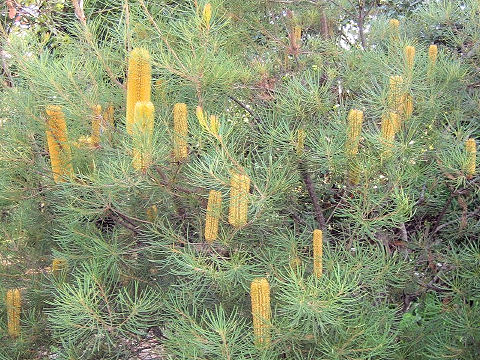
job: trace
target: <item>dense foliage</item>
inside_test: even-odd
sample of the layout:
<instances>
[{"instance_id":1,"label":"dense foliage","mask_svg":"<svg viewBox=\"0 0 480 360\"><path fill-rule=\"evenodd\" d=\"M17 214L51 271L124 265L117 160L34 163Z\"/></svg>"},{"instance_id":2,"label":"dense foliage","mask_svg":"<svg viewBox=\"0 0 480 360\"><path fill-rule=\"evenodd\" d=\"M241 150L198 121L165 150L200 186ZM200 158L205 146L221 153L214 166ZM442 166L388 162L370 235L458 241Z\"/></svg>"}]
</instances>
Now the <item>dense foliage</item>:
<instances>
[{"instance_id":1,"label":"dense foliage","mask_svg":"<svg viewBox=\"0 0 480 360\"><path fill-rule=\"evenodd\" d=\"M75 0L71 1L7 1L2 11L1 52L3 81L0 114L0 297L0 338L0 359L121 359L135 358L135 347L130 343L153 333L168 359L480 359L480 178L476 169L475 144L480 140L479 112L480 2L476 0L401 1L229 0L185 0L157 1ZM151 69L151 93L140 95L147 78ZM111 122L99 129L97 119ZM71 168L61 167L67 155ZM29 8L41 14L29 17Z\"/></svg>"}]
</instances>

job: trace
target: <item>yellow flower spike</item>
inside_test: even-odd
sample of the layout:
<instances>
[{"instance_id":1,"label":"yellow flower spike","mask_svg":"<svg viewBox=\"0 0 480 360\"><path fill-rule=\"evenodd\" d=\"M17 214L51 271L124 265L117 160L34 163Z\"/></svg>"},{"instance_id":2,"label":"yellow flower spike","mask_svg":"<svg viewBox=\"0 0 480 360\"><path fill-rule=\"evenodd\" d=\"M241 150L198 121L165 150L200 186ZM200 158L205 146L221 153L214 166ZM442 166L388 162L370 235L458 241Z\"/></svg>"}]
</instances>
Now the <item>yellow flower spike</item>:
<instances>
[{"instance_id":1,"label":"yellow flower spike","mask_svg":"<svg viewBox=\"0 0 480 360\"><path fill-rule=\"evenodd\" d=\"M147 218L148 221L153 223L157 217L158 215L158 209L156 205L153 205L148 208L147 208L146 212Z\"/></svg>"},{"instance_id":2,"label":"yellow flower spike","mask_svg":"<svg viewBox=\"0 0 480 360\"><path fill-rule=\"evenodd\" d=\"M404 49L405 58L407 66L408 71L411 73L413 69L415 56L415 51L416 53L415 47L411 46L406 46Z\"/></svg>"},{"instance_id":3,"label":"yellow flower spike","mask_svg":"<svg viewBox=\"0 0 480 360\"><path fill-rule=\"evenodd\" d=\"M52 262L51 272L55 275L57 275L64 270L67 266L67 260L65 259L54 258Z\"/></svg>"},{"instance_id":4,"label":"yellow flower spike","mask_svg":"<svg viewBox=\"0 0 480 360\"><path fill-rule=\"evenodd\" d=\"M389 115L382 118L381 129L381 141L386 149L385 148L384 155L385 157L389 157L391 154L391 149L393 146L396 130L395 131L398 121L398 115L394 113L390 113Z\"/></svg>"},{"instance_id":5,"label":"yellow flower spike","mask_svg":"<svg viewBox=\"0 0 480 360\"><path fill-rule=\"evenodd\" d=\"M468 159L467 160L467 164L466 169L467 177L470 178L475 174L476 170L476 152L477 152L475 139L471 138L469 138L466 142L466 150Z\"/></svg>"},{"instance_id":6,"label":"yellow flower spike","mask_svg":"<svg viewBox=\"0 0 480 360\"><path fill-rule=\"evenodd\" d=\"M219 221L221 214L221 209L222 199L221 192L213 190L211 190L209 194L206 217L205 226L205 240L210 244L217 239L218 235Z\"/></svg>"},{"instance_id":7,"label":"yellow flower spike","mask_svg":"<svg viewBox=\"0 0 480 360\"><path fill-rule=\"evenodd\" d=\"M250 187L250 178L246 174L242 174L233 172L231 176L230 189L229 219L230 224L235 227L239 227L243 226L247 223L248 203L248 198Z\"/></svg>"},{"instance_id":8,"label":"yellow flower spike","mask_svg":"<svg viewBox=\"0 0 480 360\"><path fill-rule=\"evenodd\" d=\"M151 68L149 52L145 49L141 48L134 48L131 52L129 58L127 86L126 122L126 132L133 136L133 128L135 113L135 107L137 102L150 102L151 96Z\"/></svg>"},{"instance_id":9,"label":"yellow flower spike","mask_svg":"<svg viewBox=\"0 0 480 360\"><path fill-rule=\"evenodd\" d=\"M154 123L154 105L150 102L139 102L135 105L134 122L132 126L133 144L133 158L132 162L133 166L136 170L141 170L145 172L151 164L152 160L152 143Z\"/></svg>"},{"instance_id":10,"label":"yellow flower spike","mask_svg":"<svg viewBox=\"0 0 480 360\"><path fill-rule=\"evenodd\" d=\"M298 130L297 137L296 152L298 156L299 156L303 155L304 151L306 134L305 128L304 130L303 128Z\"/></svg>"},{"instance_id":11,"label":"yellow flower spike","mask_svg":"<svg viewBox=\"0 0 480 360\"><path fill-rule=\"evenodd\" d=\"M100 105L95 105L92 110L93 110L92 121L92 131L91 135L92 141L92 145L96 147L99 146L102 118L102 109Z\"/></svg>"},{"instance_id":12,"label":"yellow flower spike","mask_svg":"<svg viewBox=\"0 0 480 360\"><path fill-rule=\"evenodd\" d=\"M21 295L19 289L11 289L7 291L6 297L7 319L7 326L9 335L14 338L20 336L20 324L21 302Z\"/></svg>"},{"instance_id":13,"label":"yellow flower spike","mask_svg":"<svg viewBox=\"0 0 480 360\"><path fill-rule=\"evenodd\" d=\"M212 135L217 136L218 136L219 132L219 122L218 117L214 115L210 115L210 120L209 131Z\"/></svg>"},{"instance_id":14,"label":"yellow flower spike","mask_svg":"<svg viewBox=\"0 0 480 360\"><path fill-rule=\"evenodd\" d=\"M403 91L404 81L402 76L396 75L398 76L391 76L389 80L389 88L388 99L389 107L391 111L398 111L402 103Z\"/></svg>"},{"instance_id":15,"label":"yellow flower spike","mask_svg":"<svg viewBox=\"0 0 480 360\"><path fill-rule=\"evenodd\" d=\"M60 107L51 105L47 107L46 112L47 116L46 129L46 133L49 152L54 181L57 183L65 181L64 176L73 177L73 171L71 149L68 140L67 128L66 126L65 117Z\"/></svg>"},{"instance_id":16,"label":"yellow flower spike","mask_svg":"<svg viewBox=\"0 0 480 360\"><path fill-rule=\"evenodd\" d=\"M438 50L437 45L430 45L428 53L429 57L430 65L433 66L437 63L436 62L438 54Z\"/></svg>"},{"instance_id":17,"label":"yellow flower spike","mask_svg":"<svg viewBox=\"0 0 480 360\"><path fill-rule=\"evenodd\" d=\"M346 149L348 156L354 156L358 153L358 149L363 120L364 114L363 116L363 111L355 109L351 109L348 115L347 136Z\"/></svg>"},{"instance_id":18,"label":"yellow flower spike","mask_svg":"<svg viewBox=\"0 0 480 360\"><path fill-rule=\"evenodd\" d=\"M390 19L389 22L389 27L391 32L394 33L398 33L400 24L400 21L397 19Z\"/></svg>"},{"instance_id":19,"label":"yellow flower spike","mask_svg":"<svg viewBox=\"0 0 480 360\"><path fill-rule=\"evenodd\" d=\"M270 292L270 287L267 279L263 278L252 280L250 293L251 297L251 301L253 324L255 343L256 346L261 347L267 346L271 343L270 331L271 325L270 321L271 317Z\"/></svg>"},{"instance_id":20,"label":"yellow flower spike","mask_svg":"<svg viewBox=\"0 0 480 360\"><path fill-rule=\"evenodd\" d=\"M322 230L316 229L315 229L313 233L313 251L314 275L318 278L322 276L323 272L323 263L322 259L323 253L323 234Z\"/></svg>"},{"instance_id":21,"label":"yellow flower spike","mask_svg":"<svg viewBox=\"0 0 480 360\"><path fill-rule=\"evenodd\" d=\"M196 111L196 116L201 126L206 130L208 130L208 126L206 116L201 106L197 106Z\"/></svg>"},{"instance_id":22,"label":"yellow flower spike","mask_svg":"<svg viewBox=\"0 0 480 360\"><path fill-rule=\"evenodd\" d=\"M210 3L207 3L204 8L203 11L203 17L202 19L208 31L210 28L210 23L212 12L212 8Z\"/></svg>"},{"instance_id":23,"label":"yellow flower spike","mask_svg":"<svg viewBox=\"0 0 480 360\"><path fill-rule=\"evenodd\" d=\"M180 162L184 160L188 157L188 153L187 138L188 136L187 105L183 103L176 103L173 110L174 130L174 155L175 161Z\"/></svg>"}]
</instances>

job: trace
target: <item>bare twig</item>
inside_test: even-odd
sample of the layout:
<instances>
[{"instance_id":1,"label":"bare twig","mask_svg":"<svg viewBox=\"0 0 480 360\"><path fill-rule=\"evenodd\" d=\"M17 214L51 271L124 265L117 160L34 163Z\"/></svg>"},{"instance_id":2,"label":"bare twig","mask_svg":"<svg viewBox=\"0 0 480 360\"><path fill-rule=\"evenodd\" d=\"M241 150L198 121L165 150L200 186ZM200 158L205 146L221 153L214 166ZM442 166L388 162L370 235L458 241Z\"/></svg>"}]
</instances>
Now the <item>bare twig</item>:
<instances>
[{"instance_id":1,"label":"bare twig","mask_svg":"<svg viewBox=\"0 0 480 360\"><path fill-rule=\"evenodd\" d=\"M262 121L261 120L258 116L256 116L254 112L250 109L242 102L236 98L230 95L228 95L228 99L229 98L245 110L258 122Z\"/></svg>"},{"instance_id":2,"label":"bare twig","mask_svg":"<svg viewBox=\"0 0 480 360\"><path fill-rule=\"evenodd\" d=\"M325 217L324 219L323 211L321 207L317 196L315 190L313 182L310 176L303 163L300 162L299 166L302 177L308 192L314 208L315 218L318 224L320 230L324 230L326 226Z\"/></svg>"}]
</instances>

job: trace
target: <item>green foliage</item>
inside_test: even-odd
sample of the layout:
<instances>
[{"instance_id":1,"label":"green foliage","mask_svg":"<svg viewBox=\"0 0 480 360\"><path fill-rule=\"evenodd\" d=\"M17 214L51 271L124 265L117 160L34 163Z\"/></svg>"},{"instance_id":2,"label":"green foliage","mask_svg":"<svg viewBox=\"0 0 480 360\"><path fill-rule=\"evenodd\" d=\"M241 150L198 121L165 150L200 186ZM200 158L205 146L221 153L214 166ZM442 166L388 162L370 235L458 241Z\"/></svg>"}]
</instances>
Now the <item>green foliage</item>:
<instances>
[{"instance_id":1,"label":"green foliage","mask_svg":"<svg viewBox=\"0 0 480 360\"><path fill-rule=\"evenodd\" d=\"M0 93L0 297L14 287L22 290L21 336L14 341L6 335L6 307L0 300L0 340L0 359L31 359L54 356L60 359L125 359L139 357L134 344L152 336L170 359L475 359L480 357L480 250L478 245L480 197L480 177L465 175L465 139L480 139L478 77L479 1L294 1L212 1L212 17L208 27L202 15L206 1L140 1L84 0L85 23L69 4L53 2L24 30L5 12L2 35L2 71L5 81ZM126 73L129 53L134 46L148 49L152 60L152 101L155 107L152 165L144 172L132 168L132 140L125 130ZM73 160L75 178L59 184L53 182L45 132L45 107L59 104L65 113ZM249 290L252 279L267 278L271 287L271 343L267 348L254 346ZM391 111L389 82L391 76L403 76L402 93L413 97L414 111L397 132L388 158L380 131L382 118ZM251 179L247 225L235 229L227 223L231 173L241 171ZM173 104L188 104L188 158L182 163L173 160ZM115 128L102 133L99 147L85 147L80 140L91 133L92 106L114 107ZM209 190L221 191L224 206L220 219L218 240L210 246L203 237ZM352 107L365 113L355 164L346 157L347 115ZM324 230L323 277L313 277L312 231L318 228ZM194 114L197 106L220 120L218 135L204 129ZM416 46L415 65L410 75L403 54L405 46ZM68 266L59 277L50 271L53 258L66 259ZM434 42L440 48L435 68L430 65L427 47ZM305 149L300 156L296 151L298 129L306 130ZM352 186L348 175L353 165L358 171L358 184ZM301 39L297 46L292 42L294 26L301 26ZM388 22L393 17L400 19L399 33L393 33ZM156 217L146 214L154 204Z\"/></svg>"}]
</instances>

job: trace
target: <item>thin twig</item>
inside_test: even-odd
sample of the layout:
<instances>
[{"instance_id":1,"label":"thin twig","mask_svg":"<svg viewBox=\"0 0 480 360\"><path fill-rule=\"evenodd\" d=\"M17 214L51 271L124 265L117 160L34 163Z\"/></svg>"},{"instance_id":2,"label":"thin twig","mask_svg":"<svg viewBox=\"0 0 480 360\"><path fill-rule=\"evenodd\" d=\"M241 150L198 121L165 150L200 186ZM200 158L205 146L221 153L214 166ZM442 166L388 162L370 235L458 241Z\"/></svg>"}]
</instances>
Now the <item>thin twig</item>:
<instances>
[{"instance_id":1,"label":"thin twig","mask_svg":"<svg viewBox=\"0 0 480 360\"><path fill-rule=\"evenodd\" d=\"M262 121L261 120L258 116L256 116L254 112L250 109L242 102L236 98L230 95L228 95L228 99L229 98L245 110L258 122Z\"/></svg>"},{"instance_id":2,"label":"thin twig","mask_svg":"<svg viewBox=\"0 0 480 360\"><path fill-rule=\"evenodd\" d=\"M326 226L325 220L321 206L320 206L318 198L316 194L313 182L310 176L303 163L304 162L300 162L299 165L300 171L304 182L308 192L314 208L315 218L318 224L320 230L324 230Z\"/></svg>"}]
</instances>

